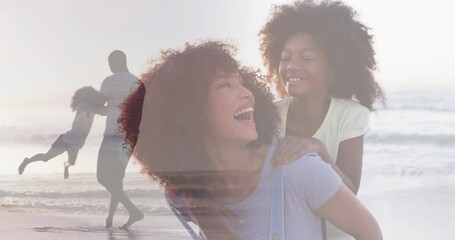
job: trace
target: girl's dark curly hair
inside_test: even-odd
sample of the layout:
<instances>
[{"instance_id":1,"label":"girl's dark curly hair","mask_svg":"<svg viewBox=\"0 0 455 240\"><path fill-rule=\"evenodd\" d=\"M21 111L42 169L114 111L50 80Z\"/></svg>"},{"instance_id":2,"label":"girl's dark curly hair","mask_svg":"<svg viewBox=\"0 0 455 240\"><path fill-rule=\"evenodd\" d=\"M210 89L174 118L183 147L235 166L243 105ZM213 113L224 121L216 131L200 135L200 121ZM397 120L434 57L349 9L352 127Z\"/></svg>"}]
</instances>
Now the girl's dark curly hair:
<instances>
[{"instance_id":1,"label":"girl's dark curly hair","mask_svg":"<svg viewBox=\"0 0 455 240\"><path fill-rule=\"evenodd\" d=\"M126 136L126 143L142 166L142 171L146 173L168 190L173 189L189 191L193 195L199 194L217 181L210 160L206 157L203 145L203 138L206 126L206 119L205 108L209 90L217 70L221 70L229 73L240 72L247 88L251 90L255 98L255 110L254 114L259 138L249 146L254 147L271 141L276 134L276 129L279 119L277 110L273 102L273 96L269 91L263 76L248 68L240 68L239 63L231 56L236 52L233 47L225 43L214 41L206 41L196 45L186 44L183 51L169 49L162 52L161 56L146 73L141 76L142 84L127 98L122 108L122 114L119 119L120 129Z\"/></svg>"},{"instance_id":2,"label":"girl's dark curly hair","mask_svg":"<svg viewBox=\"0 0 455 240\"><path fill-rule=\"evenodd\" d=\"M324 51L326 55L335 78L331 86L330 95L339 98L351 99L355 96L359 103L371 110L374 102L378 98L383 104L385 98L382 89L376 81L372 73L376 68L375 53L373 47L372 35L368 32L369 28L356 20L358 14L353 9L338 1L322 1L319 5L310 0L308 1L297 1L292 4L277 5L273 7L269 19L259 33L261 41L260 48L263 60L268 69L270 77L276 84L278 93L282 96L286 95L284 88L279 78L278 70L280 62L280 55L286 41L291 35L298 33L306 33L312 35Z\"/></svg>"},{"instance_id":3,"label":"girl's dark curly hair","mask_svg":"<svg viewBox=\"0 0 455 240\"><path fill-rule=\"evenodd\" d=\"M86 86L76 90L71 100L70 106L72 110L72 111L76 111L79 105L82 104L95 107L99 106L103 106L106 102L107 101L107 97L97 90L90 86Z\"/></svg>"}]
</instances>

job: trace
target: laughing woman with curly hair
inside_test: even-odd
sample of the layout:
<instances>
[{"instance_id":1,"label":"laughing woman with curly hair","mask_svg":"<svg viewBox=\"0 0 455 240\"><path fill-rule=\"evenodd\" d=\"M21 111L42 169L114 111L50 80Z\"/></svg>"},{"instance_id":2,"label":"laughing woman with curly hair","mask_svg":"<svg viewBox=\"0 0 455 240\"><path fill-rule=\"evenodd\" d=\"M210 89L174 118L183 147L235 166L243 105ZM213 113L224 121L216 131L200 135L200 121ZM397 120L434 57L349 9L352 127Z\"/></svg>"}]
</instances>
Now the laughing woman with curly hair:
<instances>
[{"instance_id":1,"label":"laughing woman with curly hair","mask_svg":"<svg viewBox=\"0 0 455 240\"><path fill-rule=\"evenodd\" d=\"M201 232L199 237L183 219L182 221L195 239L237 239L234 235L247 239L322 239L320 220L322 216L358 239L382 239L380 229L374 218L343 183L333 169L315 154L307 154L285 167L273 172L270 166L270 160L276 148L273 141L279 121L278 111L273 102L273 97L260 77L253 71L241 67L232 56L235 51L231 46L218 42L204 42L197 45L187 45L184 50L167 50L149 71L142 76L143 85L132 94L124 104L120 121L127 142L142 166L143 171L159 182L172 197L171 208L181 220L181 214L188 216L198 225ZM226 207L244 221L243 225L228 219L226 224L231 226L235 234L219 233L219 229L225 229L218 220L223 218L199 212L197 206L183 202L187 198L217 202Z\"/></svg>"}]
</instances>

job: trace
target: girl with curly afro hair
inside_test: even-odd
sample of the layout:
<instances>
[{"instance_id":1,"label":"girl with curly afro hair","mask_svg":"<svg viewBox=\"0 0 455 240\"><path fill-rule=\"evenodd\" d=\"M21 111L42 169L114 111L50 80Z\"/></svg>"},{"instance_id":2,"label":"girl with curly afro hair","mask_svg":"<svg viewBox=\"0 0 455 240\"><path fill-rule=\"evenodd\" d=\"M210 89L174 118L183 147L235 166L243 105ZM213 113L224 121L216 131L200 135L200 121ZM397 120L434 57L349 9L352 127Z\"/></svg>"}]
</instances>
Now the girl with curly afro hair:
<instances>
[{"instance_id":1,"label":"girl with curly afro hair","mask_svg":"<svg viewBox=\"0 0 455 240\"><path fill-rule=\"evenodd\" d=\"M325 161L331 165L354 194L358 192L361 176L363 149L363 137L369 130L368 125L369 113L373 108L373 103L378 100L383 103L384 99L383 91L374 78L373 72L376 68L372 37L368 28L357 19L357 13L351 8L341 2L323 1L319 3L309 0L274 6L266 23L259 34L261 40L260 48L264 62L268 69L270 80L275 84L277 91L284 99L277 103L281 112L280 136L288 136L281 142L308 142L309 149L318 153ZM293 150L289 149L287 154L293 154ZM276 166L283 163L275 162Z\"/></svg>"},{"instance_id":2,"label":"girl with curly afro hair","mask_svg":"<svg viewBox=\"0 0 455 240\"><path fill-rule=\"evenodd\" d=\"M265 80L256 72L241 66L232 56L235 52L234 47L220 42L208 41L195 45L187 44L183 50L164 50L161 57L141 78L143 83L124 103L119 122L130 150L142 165L142 170L162 185L166 191L171 208L195 239L239 239L267 239L285 235L287 239L322 239L320 220L322 216L360 239L381 239L381 233L374 218L341 181L337 174L315 154L308 154L293 162L292 167L271 171L270 160L277 146L272 143L279 121L279 113L273 102L273 96L268 90ZM223 217L224 211L207 211L207 204L214 203L225 208L245 222L241 225ZM188 217L200 226L200 236L193 231L181 215ZM286 228L282 227L285 216Z\"/></svg>"}]
</instances>

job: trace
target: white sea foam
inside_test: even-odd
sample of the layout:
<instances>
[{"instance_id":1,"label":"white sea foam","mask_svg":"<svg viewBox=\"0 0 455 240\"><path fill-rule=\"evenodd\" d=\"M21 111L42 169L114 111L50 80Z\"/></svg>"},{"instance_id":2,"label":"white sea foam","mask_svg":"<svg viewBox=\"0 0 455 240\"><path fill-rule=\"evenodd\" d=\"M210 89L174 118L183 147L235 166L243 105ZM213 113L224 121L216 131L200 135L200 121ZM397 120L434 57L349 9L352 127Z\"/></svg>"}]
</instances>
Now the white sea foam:
<instances>
[{"instance_id":1,"label":"white sea foam","mask_svg":"<svg viewBox=\"0 0 455 240\"><path fill-rule=\"evenodd\" d=\"M60 174L41 174L39 175L31 175L18 177L10 175L1 175L0 180L2 183L2 190L0 190L0 207L20 207L32 209L52 209L58 211L69 211L87 214L105 214L108 210L109 194L96 180L95 174L72 174L68 180L64 180ZM169 214L168 207L164 201L162 191L158 185L139 173L127 173L124 184L126 193L132 200L144 213L152 215L158 215ZM125 213L122 207L118 212Z\"/></svg>"}]
</instances>

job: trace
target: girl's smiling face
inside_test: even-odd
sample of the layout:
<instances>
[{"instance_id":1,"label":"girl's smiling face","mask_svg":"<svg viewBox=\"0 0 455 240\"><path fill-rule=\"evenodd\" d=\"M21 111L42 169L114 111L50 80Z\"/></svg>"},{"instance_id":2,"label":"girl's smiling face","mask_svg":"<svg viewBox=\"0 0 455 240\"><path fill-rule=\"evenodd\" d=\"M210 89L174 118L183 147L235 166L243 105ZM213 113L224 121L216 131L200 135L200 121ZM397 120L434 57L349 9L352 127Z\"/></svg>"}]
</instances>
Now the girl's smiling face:
<instances>
[{"instance_id":1,"label":"girl's smiling face","mask_svg":"<svg viewBox=\"0 0 455 240\"><path fill-rule=\"evenodd\" d=\"M330 69L326 55L317 43L312 35L304 33L297 33L289 37L285 43L281 52L281 57L279 67L279 76L288 93L292 96L297 97L304 97L311 93L312 94L328 94L333 77Z\"/></svg>"}]
</instances>

